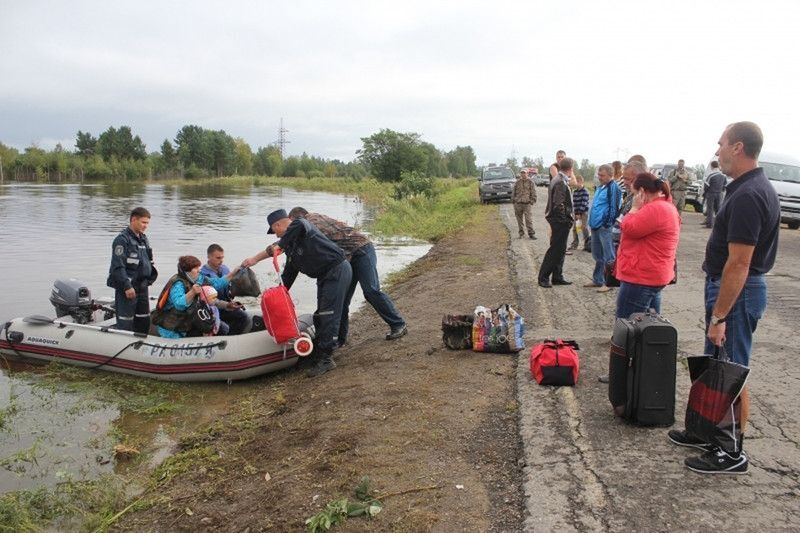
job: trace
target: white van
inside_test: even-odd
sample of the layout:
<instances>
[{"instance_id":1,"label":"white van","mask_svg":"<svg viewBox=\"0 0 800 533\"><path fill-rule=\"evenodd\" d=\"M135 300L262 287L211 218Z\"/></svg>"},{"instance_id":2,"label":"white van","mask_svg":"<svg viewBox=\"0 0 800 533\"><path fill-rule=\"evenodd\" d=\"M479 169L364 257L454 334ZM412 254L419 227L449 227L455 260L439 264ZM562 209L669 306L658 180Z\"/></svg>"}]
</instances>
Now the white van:
<instances>
[{"instance_id":1,"label":"white van","mask_svg":"<svg viewBox=\"0 0 800 533\"><path fill-rule=\"evenodd\" d=\"M764 170L779 196L781 209L781 222L786 223L790 229L800 229L800 160L781 154L762 152L759 158L759 164Z\"/></svg>"},{"instance_id":2,"label":"white van","mask_svg":"<svg viewBox=\"0 0 800 533\"><path fill-rule=\"evenodd\" d=\"M770 152L762 152L759 157L759 163L778 194L781 208L781 222L786 223L789 229L800 229L800 160L781 154ZM699 197L697 201L702 207L702 211L705 212L705 201L702 197L702 186L694 193ZM710 161L706 168L705 176L709 175L711 170ZM687 193L687 203L689 203L688 196L692 193Z\"/></svg>"}]
</instances>

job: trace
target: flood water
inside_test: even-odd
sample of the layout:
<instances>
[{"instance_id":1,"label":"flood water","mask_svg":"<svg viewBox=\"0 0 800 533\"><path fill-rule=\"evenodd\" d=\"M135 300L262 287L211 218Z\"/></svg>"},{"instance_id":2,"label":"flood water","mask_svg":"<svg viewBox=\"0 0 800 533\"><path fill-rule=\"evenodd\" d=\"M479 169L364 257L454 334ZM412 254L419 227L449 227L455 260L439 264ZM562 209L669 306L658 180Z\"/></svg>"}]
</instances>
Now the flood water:
<instances>
[{"instance_id":1,"label":"flood water","mask_svg":"<svg viewBox=\"0 0 800 533\"><path fill-rule=\"evenodd\" d=\"M273 187L224 187L219 184L170 186L134 184L77 184L71 185L7 184L0 187L0 270L3 274L0 320L35 314L56 317L48 298L55 278L78 278L90 288L93 297L113 297L113 291L105 286L113 237L126 226L131 208L144 205L152 214L148 235L160 275L150 294L155 297L175 270L178 256L190 254L204 261L208 244L219 243L225 250L227 265L235 265L277 239L267 234L266 215L274 209L301 206L359 226L367 225L374 213L354 197ZM26 367L25 372L0 369L0 492L50 485L61 481L89 479L114 469L109 432L138 435L144 449L157 457L172 445L170 428L205 421L263 385L264 379L232 384L198 384L176 385L183 393L203 398L202 412L183 411L179 417L139 417L126 411L124 403L97 399L81 388L42 386L39 369ZM381 277L406 266L428 251L429 244L400 237L375 240ZM291 290L299 314L314 312L316 289L314 281L301 275ZM254 267L262 289L278 282L269 260ZM250 309L258 309L256 298L242 300ZM358 289L351 312L363 303Z\"/></svg>"}]
</instances>

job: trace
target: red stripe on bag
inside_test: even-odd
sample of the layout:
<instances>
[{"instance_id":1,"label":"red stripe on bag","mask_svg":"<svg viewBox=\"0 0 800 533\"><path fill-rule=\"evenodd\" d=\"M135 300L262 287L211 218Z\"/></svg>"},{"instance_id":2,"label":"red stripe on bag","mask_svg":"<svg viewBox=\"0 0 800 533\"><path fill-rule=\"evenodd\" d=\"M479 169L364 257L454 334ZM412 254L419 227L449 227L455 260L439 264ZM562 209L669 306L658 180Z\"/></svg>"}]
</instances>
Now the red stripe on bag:
<instances>
[{"instance_id":1,"label":"red stripe on bag","mask_svg":"<svg viewBox=\"0 0 800 533\"><path fill-rule=\"evenodd\" d=\"M693 384L688 403L688 408L696 412L705 419L716 423L722 421L727 415L733 399L729 394L712 389L700 380Z\"/></svg>"}]
</instances>

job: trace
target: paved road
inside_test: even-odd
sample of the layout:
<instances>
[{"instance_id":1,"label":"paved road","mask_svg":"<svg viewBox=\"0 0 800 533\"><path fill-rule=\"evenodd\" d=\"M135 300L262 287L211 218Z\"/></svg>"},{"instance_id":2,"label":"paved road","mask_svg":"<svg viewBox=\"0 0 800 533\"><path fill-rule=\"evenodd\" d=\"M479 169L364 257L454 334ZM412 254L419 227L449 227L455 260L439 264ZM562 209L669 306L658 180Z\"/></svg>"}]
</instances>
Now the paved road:
<instances>
[{"instance_id":1,"label":"paved road","mask_svg":"<svg viewBox=\"0 0 800 533\"><path fill-rule=\"evenodd\" d=\"M534 207L535 227L539 240L519 239L511 205L501 205L498 212L513 235L509 255L520 305L526 318L526 337L529 347L544 338L563 337L577 340L581 347L581 382L574 388L539 387L530 377L528 353L521 353L518 368L521 434L525 446L527 506L526 530L618 530L733 529L737 530L800 529L800 352L797 333L800 320L800 231L782 229L778 262L768 279L770 304L756 334L750 379L752 411L745 447L751 459L748 476L702 476L686 469L682 461L693 451L670 444L664 428L651 429L628 426L612 416L606 388L595 379L607 370L610 334L613 324L616 290L603 294L581 286L591 280L592 255L578 250L565 261L565 276L575 284L546 290L536 286L536 274L548 242L548 227L543 218L544 201ZM663 290L662 313L679 329L678 392L675 427L681 427L690 379L682 358L703 348L703 276L701 265L709 230L700 227L701 215L685 212L679 251L679 283Z\"/></svg>"}]
</instances>

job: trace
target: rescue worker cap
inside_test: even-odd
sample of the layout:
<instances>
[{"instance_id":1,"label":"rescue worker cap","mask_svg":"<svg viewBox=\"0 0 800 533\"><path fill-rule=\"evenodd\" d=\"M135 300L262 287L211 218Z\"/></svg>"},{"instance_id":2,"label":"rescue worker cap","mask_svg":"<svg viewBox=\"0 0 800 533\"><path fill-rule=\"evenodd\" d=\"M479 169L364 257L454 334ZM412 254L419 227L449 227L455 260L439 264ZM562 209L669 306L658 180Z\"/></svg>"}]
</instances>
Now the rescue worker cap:
<instances>
[{"instance_id":1,"label":"rescue worker cap","mask_svg":"<svg viewBox=\"0 0 800 533\"><path fill-rule=\"evenodd\" d=\"M268 228L268 234L273 234L272 225L273 224L281 219L288 218L287 212L283 209L279 209L270 213L267 218Z\"/></svg>"}]
</instances>

